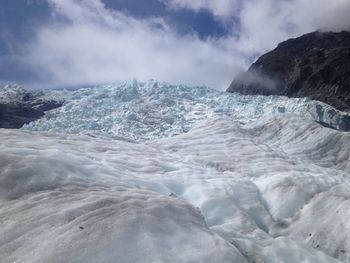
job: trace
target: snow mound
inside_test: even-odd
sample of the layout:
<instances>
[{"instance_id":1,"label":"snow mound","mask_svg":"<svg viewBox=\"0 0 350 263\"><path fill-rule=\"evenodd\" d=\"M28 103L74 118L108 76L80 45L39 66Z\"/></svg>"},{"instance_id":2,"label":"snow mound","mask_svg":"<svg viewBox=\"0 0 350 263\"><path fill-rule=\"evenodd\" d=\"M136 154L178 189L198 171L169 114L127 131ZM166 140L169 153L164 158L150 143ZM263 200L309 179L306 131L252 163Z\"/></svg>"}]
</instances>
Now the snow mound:
<instances>
[{"instance_id":1,"label":"snow mound","mask_svg":"<svg viewBox=\"0 0 350 263\"><path fill-rule=\"evenodd\" d=\"M243 124L248 123L266 116L292 113L307 119L319 122L331 127L345 130L350 129L350 116L335 109L323 103L306 99L290 99L285 97L245 96L217 91L204 87L195 87L179 86L153 81L142 83L136 81L91 88L85 88L74 91L48 92L47 96L56 101L66 101L63 107L48 112L45 118L39 120L24 126L26 130L55 132L56 133L87 134L98 136L104 135L124 138L130 140L143 141L172 136L188 132L194 125L212 116L226 116L238 123Z\"/></svg>"},{"instance_id":2,"label":"snow mound","mask_svg":"<svg viewBox=\"0 0 350 263\"><path fill-rule=\"evenodd\" d=\"M98 138L93 136L0 130L0 217L2 224L0 230L0 262L251 262L350 262L350 231L349 210L350 134L330 129L294 114L278 114L274 116L265 116L250 112L244 114L258 118L234 118L229 114L215 115L199 120L205 114L191 115L200 105L188 103L183 115L189 119L191 130L174 137L158 139L138 144L108 137ZM148 138L169 134L175 130L165 129L139 138ZM237 95L225 95L221 98L212 96L212 101L230 100ZM82 107L82 100L90 101L90 94L76 100L77 108ZM285 100L285 106L297 104L286 99L270 97L266 100ZM130 97L127 92L121 104L130 102ZM188 100L181 99L181 103L174 99L180 108ZM143 88L137 86L136 91L140 94ZM87 89L88 94L100 91ZM64 106L72 106L73 99ZM270 109L279 105L273 102ZM63 114L70 112L63 108ZM300 105L296 108L305 110ZM161 96L154 101L162 100Z\"/></svg>"}]
</instances>

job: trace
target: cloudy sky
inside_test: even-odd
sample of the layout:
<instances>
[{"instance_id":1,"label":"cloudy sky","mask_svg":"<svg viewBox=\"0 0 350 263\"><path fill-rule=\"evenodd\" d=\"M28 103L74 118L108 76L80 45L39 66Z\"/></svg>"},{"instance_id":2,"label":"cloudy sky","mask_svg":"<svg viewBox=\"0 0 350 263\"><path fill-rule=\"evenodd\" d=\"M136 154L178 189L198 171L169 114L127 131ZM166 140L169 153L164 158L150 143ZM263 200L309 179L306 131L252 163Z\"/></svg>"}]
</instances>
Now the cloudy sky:
<instances>
[{"instance_id":1,"label":"cloudy sky","mask_svg":"<svg viewBox=\"0 0 350 263\"><path fill-rule=\"evenodd\" d=\"M27 87L46 87L88 85L132 79L146 80L151 78L169 82L196 85L204 84L219 89L225 89L236 74L245 69L261 54L272 49L283 40L316 30L335 31L350 30L350 0L344 0L0 0L0 85L16 82Z\"/></svg>"}]
</instances>

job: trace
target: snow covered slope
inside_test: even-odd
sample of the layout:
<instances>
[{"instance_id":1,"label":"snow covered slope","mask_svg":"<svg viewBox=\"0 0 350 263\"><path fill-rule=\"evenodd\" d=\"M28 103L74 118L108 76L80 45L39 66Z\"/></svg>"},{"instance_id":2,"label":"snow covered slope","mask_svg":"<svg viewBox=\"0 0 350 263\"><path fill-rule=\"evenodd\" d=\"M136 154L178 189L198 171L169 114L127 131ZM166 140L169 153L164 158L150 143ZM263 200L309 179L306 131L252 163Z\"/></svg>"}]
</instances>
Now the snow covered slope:
<instances>
[{"instance_id":1,"label":"snow covered slope","mask_svg":"<svg viewBox=\"0 0 350 263\"><path fill-rule=\"evenodd\" d=\"M251 97L220 93L204 88L195 88L167 86L160 87L157 83L141 85L135 83L132 89L126 86L86 89L63 94L67 100L63 108L51 111L47 118L25 127L29 129L60 132L56 133L0 129L0 262L99 262L103 263L122 262L320 262L350 262L350 177L350 134L327 128L313 121L315 119L338 125L346 116L321 103L298 99Z\"/></svg>"}]
</instances>

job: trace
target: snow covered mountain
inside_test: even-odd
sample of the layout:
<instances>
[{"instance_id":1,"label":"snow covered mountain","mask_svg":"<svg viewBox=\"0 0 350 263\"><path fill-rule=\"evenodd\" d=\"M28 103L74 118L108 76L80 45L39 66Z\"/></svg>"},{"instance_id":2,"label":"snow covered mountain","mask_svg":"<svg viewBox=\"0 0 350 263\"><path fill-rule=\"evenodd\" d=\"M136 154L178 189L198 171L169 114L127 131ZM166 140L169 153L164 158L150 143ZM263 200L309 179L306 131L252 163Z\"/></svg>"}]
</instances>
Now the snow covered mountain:
<instances>
[{"instance_id":1,"label":"snow covered mountain","mask_svg":"<svg viewBox=\"0 0 350 263\"><path fill-rule=\"evenodd\" d=\"M0 262L104 262L346 262L350 262L350 134L336 129L349 129L349 116L323 103L306 99L289 99L285 97L244 96L219 92L205 87L187 87L155 82L139 83L126 83L73 91L50 92L46 95L65 102L62 107L47 112L44 118L31 123L18 130L0 129Z\"/></svg>"},{"instance_id":2,"label":"snow covered mountain","mask_svg":"<svg viewBox=\"0 0 350 263\"><path fill-rule=\"evenodd\" d=\"M62 106L63 101L56 101L52 98L48 97L46 92L40 91L29 91L17 85L8 85L1 89L0 90L0 128L13 128L17 129L22 127L23 125L31 122L40 118L44 116L46 111Z\"/></svg>"}]
</instances>

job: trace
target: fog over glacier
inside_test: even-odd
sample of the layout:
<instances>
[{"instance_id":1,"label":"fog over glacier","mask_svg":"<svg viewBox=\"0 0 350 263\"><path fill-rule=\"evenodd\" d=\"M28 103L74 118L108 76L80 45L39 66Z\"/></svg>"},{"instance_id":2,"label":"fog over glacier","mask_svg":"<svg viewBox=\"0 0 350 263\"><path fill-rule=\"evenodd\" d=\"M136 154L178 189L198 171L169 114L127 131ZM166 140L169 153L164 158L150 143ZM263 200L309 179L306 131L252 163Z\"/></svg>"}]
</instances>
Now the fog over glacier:
<instances>
[{"instance_id":1,"label":"fog over glacier","mask_svg":"<svg viewBox=\"0 0 350 263\"><path fill-rule=\"evenodd\" d=\"M45 117L18 130L0 129L0 262L180 262L350 262L350 177L350 134L340 130L349 127L349 115L320 102L303 99L290 99L283 97L244 96L225 93L203 87L191 87L151 81L143 83L133 81L76 90L47 91L40 96L64 101L63 107L48 111Z\"/></svg>"}]
</instances>

